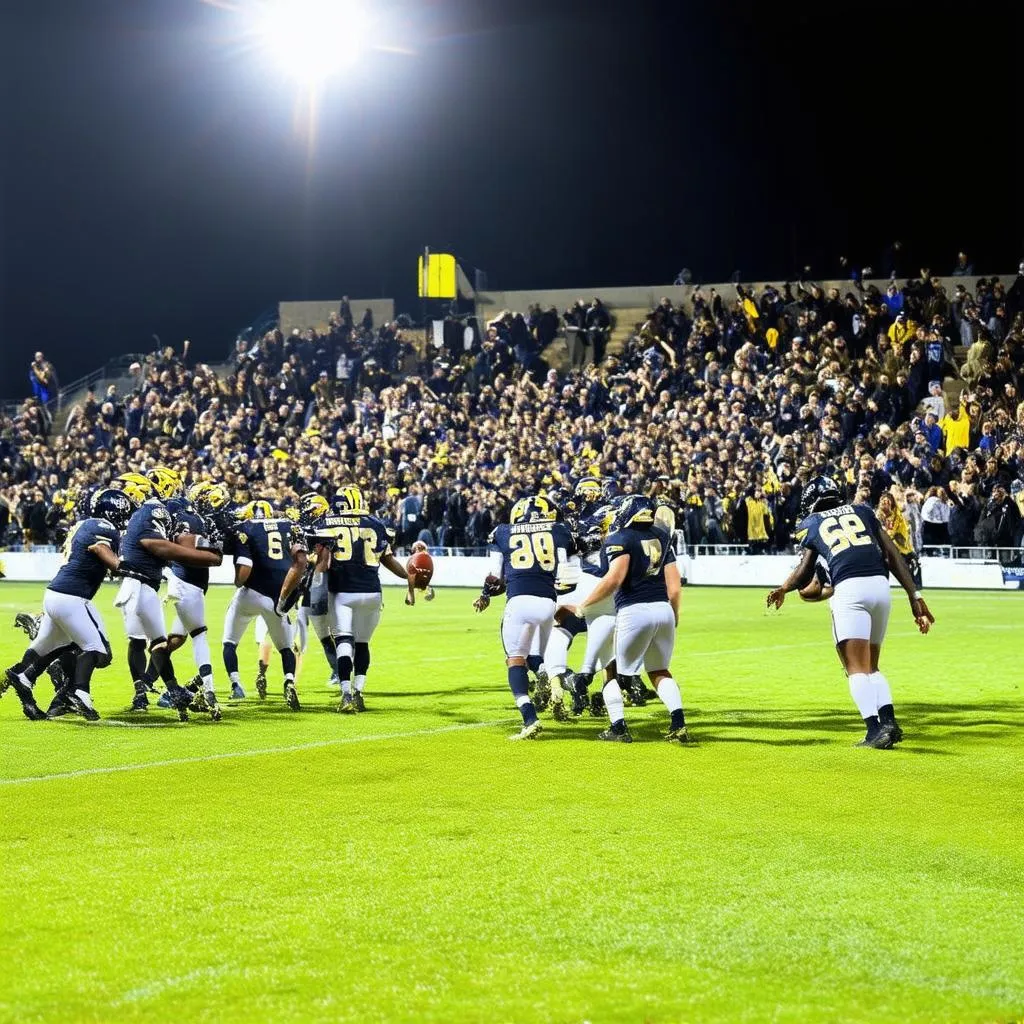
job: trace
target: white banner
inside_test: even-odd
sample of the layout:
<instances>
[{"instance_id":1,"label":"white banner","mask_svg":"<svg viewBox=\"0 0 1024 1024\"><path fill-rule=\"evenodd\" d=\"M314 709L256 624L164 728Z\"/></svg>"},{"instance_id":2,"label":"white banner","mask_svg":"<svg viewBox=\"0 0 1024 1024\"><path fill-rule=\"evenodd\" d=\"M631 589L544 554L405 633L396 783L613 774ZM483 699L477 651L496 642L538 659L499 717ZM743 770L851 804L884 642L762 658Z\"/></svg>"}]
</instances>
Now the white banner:
<instances>
[{"instance_id":1,"label":"white banner","mask_svg":"<svg viewBox=\"0 0 1024 1024\"><path fill-rule=\"evenodd\" d=\"M782 583L797 562L796 556L701 555L696 557L684 556L679 558L680 570L688 584L715 586L749 586L769 589ZM1021 584L1012 580L1005 583L999 563L938 558L922 558L923 588L946 589L1018 589ZM9 581L50 582L64 559L59 553L0 553L0 569ZM441 587L481 587L491 561L486 557L438 556L434 558L435 571L432 584ZM211 583L232 584L234 566L226 564L211 570ZM383 568L380 578L385 585L405 585L402 581Z\"/></svg>"}]
</instances>

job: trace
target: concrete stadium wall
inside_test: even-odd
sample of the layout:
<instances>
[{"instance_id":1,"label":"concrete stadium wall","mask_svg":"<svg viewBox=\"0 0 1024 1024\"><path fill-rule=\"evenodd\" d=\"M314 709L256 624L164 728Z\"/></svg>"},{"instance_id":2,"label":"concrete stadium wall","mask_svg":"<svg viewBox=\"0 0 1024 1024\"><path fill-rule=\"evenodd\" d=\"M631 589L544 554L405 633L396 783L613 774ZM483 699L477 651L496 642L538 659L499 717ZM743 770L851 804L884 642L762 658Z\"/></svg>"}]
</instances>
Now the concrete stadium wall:
<instances>
[{"instance_id":1,"label":"concrete stadium wall","mask_svg":"<svg viewBox=\"0 0 1024 1024\"><path fill-rule=\"evenodd\" d=\"M706 556L680 557L680 568L685 580L691 585L748 586L768 589L779 585L793 568L796 560L793 556L751 556ZM944 589L1020 589L1021 583L1016 580L1004 581L1003 571L998 563L937 558L922 558L923 584L925 588ZM0 554L0 563L8 581L49 582L64 561L60 553L12 553ZM491 563L488 557L439 556L434 558L435 570L433 581L439 587L480 587ZM211 571L211 580L216 584L230 584L233 579L233 567L224 565ZM389 573L381 573L384 585L404 586L403 582Z\"/></svg>"},{"instance_id":2,"label":"concrete stadium wall","mask_svg":"<svg viewBox=\"0 0 1024 1024\"><path fill-rule=\"evenodd\" d=\"M278 303L280 330L287 335L295 328L303 330L311 327L320 330L326 330L329 314L338 312L341 302L340 298L332 300L286 301ZM357 323L361 318L366 308L372 308L375 326L395 318L394 300L389 298L365 299L353 298L349 300L353 317Z\"/></svg>"},{"instance_id":3,"label":"concrete stadium wall","mask_svg":"<svg viewBox=\"0 0 1024 1024\"><path fill-rule=\"evenodd\" d=\"M636 308L652 309L666 295L674 303L682 302L686 308L691 308L695 286L655 285L650 286L562 289L536 289L479 293L477 297L477 312L482 322L498 316L503 310L524 312L535 302L544 307L554 305L560 313L581 297L588 303L596 295L610 310ZM737 298L736 286L731 283L708 282L700 286L706 298L713 287L728 306ZM980 274L969 278L939 277L951 298L957 283L964 283L972 293ZM815 281L824 288L837 287L841 295L855 290L852 280ZM889 283L889 279L871 279L865 281L865 286L874 283L883 294ZM998 275L1007 289L1013 284L1013 275ZM746 288L759 287L760 283L741 282Z\"/></svg>"}]
</instances>

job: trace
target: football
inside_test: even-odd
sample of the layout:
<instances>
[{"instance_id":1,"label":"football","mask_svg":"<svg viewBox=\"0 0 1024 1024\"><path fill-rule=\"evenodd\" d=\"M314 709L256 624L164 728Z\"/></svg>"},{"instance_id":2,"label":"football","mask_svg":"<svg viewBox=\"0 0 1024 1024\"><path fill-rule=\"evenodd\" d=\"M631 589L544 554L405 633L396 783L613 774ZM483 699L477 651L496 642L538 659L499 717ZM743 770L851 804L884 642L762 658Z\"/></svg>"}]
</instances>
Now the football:
<instances>
[{"instance_id":1,"label":"football","mask_svg":"<svg viewBox=\"0 0 1024 1024\"><path fill-rule=\"evenodd\" d=\"M188 533L179 535L176 539L176 542L181 545L186 547L195 548L198 538L197 534Z\"/></svg>"},{"instance_id":2,"label":"football","mask_svg":"<svg viewBox=\"0 0 1024 1024\"><path fill-rule=\"evenodd\" d=\"M427 551L416 551L409 559L407 563L407 570L414 583L416 589L425 590L431 581L434 569L433 560Z\"/></svg>"}]
</instances>

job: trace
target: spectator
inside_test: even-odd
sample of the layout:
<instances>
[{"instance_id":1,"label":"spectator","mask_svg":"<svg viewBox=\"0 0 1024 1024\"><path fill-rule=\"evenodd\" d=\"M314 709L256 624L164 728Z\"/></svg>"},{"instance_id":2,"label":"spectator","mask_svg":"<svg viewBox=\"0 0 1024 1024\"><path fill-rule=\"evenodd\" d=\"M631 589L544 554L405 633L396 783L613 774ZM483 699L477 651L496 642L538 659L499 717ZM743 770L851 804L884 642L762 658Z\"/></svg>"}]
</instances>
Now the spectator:
<instances>
[{"instance_id":1,"label":"spectator","mask_svg":"<svg viewBox=\"0 0 1024 1024\"><path fill-rule=\"evenodd\" d=\"M949 528L950 510L946 493L941 487L933 486L928 489L921 511L923 527L922 545L924 550L949 544Z\"/></svg>"},{"instance_id":2,"label":"spectator","mask_svg":"<svg viewBox=\"0 0 1024 1024\"><path fill-rule=\"evenodd\" d=\"M974 269L973 264L969 262L966 252L960 251L957 255L956 262L952 271L952 276L957 277L969 277L974 275Z\"/></svg>"},{"instance_id":3,"label":"spectator","mask_svg":"<svg viewBox=\"0 0 1024 1024\"><path fill-rule=\"evenodd\" d=\"M43 352L36 352L33 361L30 366L29 377L34 397L44 406L54 397L56 397L59 386L55 369L49 361L45 359Z\"/></svg>"}]
</instances>

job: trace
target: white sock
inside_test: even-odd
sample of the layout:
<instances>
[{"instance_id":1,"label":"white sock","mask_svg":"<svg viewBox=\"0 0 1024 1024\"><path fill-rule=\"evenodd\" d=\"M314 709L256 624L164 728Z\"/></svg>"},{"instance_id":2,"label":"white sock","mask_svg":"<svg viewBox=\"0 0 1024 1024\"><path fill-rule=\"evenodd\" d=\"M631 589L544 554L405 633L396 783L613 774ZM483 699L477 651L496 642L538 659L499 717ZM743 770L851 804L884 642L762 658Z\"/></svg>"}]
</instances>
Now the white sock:
<instances>
[{"instance_id":1,"label":"white sock","mask_svg":"<svg viewBox=\"0 0 1024 1024\"><path fill-rule=\"evenodd\" d=\"M284 677L285 684L294 683L294 674L290 674L286 673Z\"/></svg>"},{"instance_id":2,"label":"white sock","mask_svg":"<svg viewBox=\"0 0 1024 1024\"><path fill-rule=\"evenodd\" d=\"M229 675L230 680L233 685L241 685L240 680L240 674L237 672L230 672Z\"/></svg>"},{"instance_id":3,"label":"white sock","mask_svg":"<svg viewBox=\"0 0 1024 1024\"><path fill-rule=\"evenodd\" d=\"M877 711L877 706L875 702L875 688L869 675L864 673L857 673L849 675L849 688L854 701L862 718L866 719L875 716Z\"/></svg>"},{"instance_id":4,"label":"white sock","mask_svg":"<svg viewBox=\"0 0 1024 1024\"><path fill-rule=\"evenodd\" d=\"M544 654L545 668L550 677L564 674L567 667L567 655L571 639L564 629L556 627L551 632Z\"/></svg>"},{"instance_id":5,"label":"white sock","mask_svg":"<svg viewBox=\"0 0 1024 1024\"><path fill-rule=\"evenodd\" d=\"M366 682L366 675L355 674L353 678L353 684L356 691L361 693L364 690Z\"/></svg>"},{"instance_id":6,"label":"white sock","mask_svg":"<svg viewBox=\"0 0 1024 1024\"><path fill-rule=\"evenodd\" d=\"M886 677L881 672L877 671L872 673L868 676L874 691L874 698L876 710L884 706L892 704L892 694Z\"/></svg>"},{"instance_id":7,"label":"white sock","mask_svg":"<svg viewBox=\"0 0 1024 1024\"><path fill-rule=\"evenodd\" d=\"M352 690L352 684L350 679L347 679L341 682L342 690L342 694L351 694Z\"/></svg>"},{"instance_id":8,"label":"white sock","mask_svg":"<svg viewBox=\"0 0 1024 1024\"><path fill-rule=\"evenodd\" d=\"M682 705L681 694L678 685L672 677L663 677L657 685L657 694L668 710L671 712L682 709Z\"/></svg>"},{"instance_id":9,"label":"white sock","mask_svg":"<svg viewBox=\"0 0 1024 1024\"><path fill-rule=\"evenodd\" d=\"M532 698L527 694L515 695L515 701L517 708L520 708L527 704L532 702Z\"/></svg>"},{"instance_id":10,"label":"white sock","mask_svg":"<svg viewBox=\"0 0 1024 1024\"><path fill-rule=\"evenodd\" d=\"M194 660L198 670L205 664L211 664L211 653L208 633L205 631L192 638L192 648Z\"/></svg>"},{"instance_id":11,"label":"white sock","mask_svg":"<svg viewBox=\"0 0 1024 1024\"><path fill-rule=\"evenodd\" d=\"M621 689L617 681L613 680L603 686L603 695L610 722L614 724L624 719L624 702Z\"/></svg>"}]
</instances>

